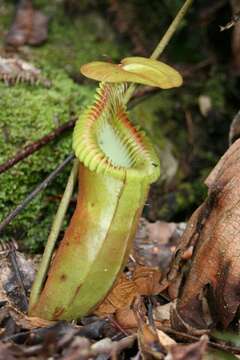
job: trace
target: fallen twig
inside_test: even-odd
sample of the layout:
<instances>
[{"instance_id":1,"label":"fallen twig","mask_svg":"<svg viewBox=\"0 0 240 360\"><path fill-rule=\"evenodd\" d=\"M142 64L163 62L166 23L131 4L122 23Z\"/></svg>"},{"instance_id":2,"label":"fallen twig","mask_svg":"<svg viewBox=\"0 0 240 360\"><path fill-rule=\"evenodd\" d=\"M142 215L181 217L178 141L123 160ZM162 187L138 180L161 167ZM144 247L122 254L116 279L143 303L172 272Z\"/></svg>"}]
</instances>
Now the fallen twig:
<instances>
[{"instance_id":1,"label":"fallen twig","mask_svg":"<svg viewBox=\"0 0 240 360\"><path fill-rule=\"evenodd\" d=\"M137 338L137 336L138 335L134 334L123 338L116 342L114 342L114 346L112 350L111 357L112 360L116 360L119 358L119 354L124 350L131 347L133 345Z\"/></svg>"},{"instance_id":2,"label":"fallen twig","mask_svg":"<svg viewBox=\"0 0 240 360\"><path fill-rule=\"evenodd\" d=\"M187 341L187 340L191 342L199 341L199 337L195 335L193 335L186 333L174 330L174 329L165 326L159 325L157 323L157 328L167 334L175 336L183 340L183 339ZM214 342L209 340L208 342L208 346L221 350L228 351L229 353L229 351L236 354L240 354L240 347L238 347L222 344Z\"/></svg>"},{"instance_id":3,"label":"fallen twig","mask_svg":"<svg viewBox=\"0 0 240 360\"><path fill-rule=\"evenodd\" d=\"M50 232L43 255L42 260L37 273L31 292L30 302L37 302L41 292L44 283L54 250L56 242L58 238L64 218L70 202L74 189L75 184L77 180L78 171L79 167L79 162L76 158L69 177L67 183L64 193L62 197L56 214Z\"/></svg>"},{"instance_id":4,"label":"fallen twig","mask_svg":"<svg viewBox=\"0 0 240 360\"><path fill-rule=\"evenodd\" d=\"M33 200L39 193L47 187L62 170L66 165L74 159L74 154L70 154L49 176L41 183L29 194L27 196L5 219L0 223L0 234L7 225Z\"/></svg>"},{"instance_id":5,"label":"fallen twig","mask_svg":"<svg viewBox=\"0 0 240 360\"><path fill-rule=\"evenodd\" d=\"M13 241L11 241L7 243L7 248L8 246L9 251L8 255L11 263L12 264L12 268L15 273L19 288L22 294L23 303L24 307L24 311L27 311L28 305L28 300L26 291L23 280L22 274L19 268L18 262L17 259L15 246Z\"/></svg>"},{"instance_id":6,"label":"fallen twig","mask_svg":"<svg viewBox=\"0 0 240 360\"><path fill-rule=\"evenodd\" d=\"M19 268L19 267L16 254L16 249L17 249L15 244L14 241L2 242L4 241L0 240L0 245L4 252L6 252L6 256L10 258L9 259L11 263L13 272L14 272L18 283L18 287L20 290L22 294L23 305L24 307L24 311L26 311L28 307L28 302L27 295L23 280L22 274Z\"/></svg>"},{"instance_id":7,"label":"fallen twig","mask_svg":"<svg viewBox=\"0 0 240 360\"><path fill-rule=\"evenodd\" d=\"M40 139L28 145L21 150L11 158L7 160L7 161L1 164L0 165L0 174L4 172L19 162L35 152L47 144L51 141L54 140L60 135L67 130L73 128L76 121L76 117L63 124L53 131L46 135Z\"/></svg>"}]
</instances>

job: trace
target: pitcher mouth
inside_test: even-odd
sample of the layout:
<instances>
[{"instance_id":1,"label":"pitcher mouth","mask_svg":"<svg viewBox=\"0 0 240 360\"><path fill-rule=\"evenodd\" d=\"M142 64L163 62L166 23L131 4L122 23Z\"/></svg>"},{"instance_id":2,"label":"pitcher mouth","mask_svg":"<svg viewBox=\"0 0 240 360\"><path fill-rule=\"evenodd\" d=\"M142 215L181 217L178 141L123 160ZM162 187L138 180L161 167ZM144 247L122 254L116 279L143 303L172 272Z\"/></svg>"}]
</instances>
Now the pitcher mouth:
<instances>
[{"instance_id":1,"label":"pitcher mouth","mask_svg":"<svg viewBox=\"0 0 240 360\"><path fill-rule=\"evenodd\" d=\"M73 137L73 147L77 156L82 163L92 171L109 175L121 179L125 179L126 173L130 176L148 179L149 183L153 182L159 177L160 167L158 158L150 142L144 133L133 126L129 120L124 104L123 98L126 88L126 84L119 84L101 83L97 93L95 103L86 110L80 117L75 127Z\"/></svg>"}]
</instances>

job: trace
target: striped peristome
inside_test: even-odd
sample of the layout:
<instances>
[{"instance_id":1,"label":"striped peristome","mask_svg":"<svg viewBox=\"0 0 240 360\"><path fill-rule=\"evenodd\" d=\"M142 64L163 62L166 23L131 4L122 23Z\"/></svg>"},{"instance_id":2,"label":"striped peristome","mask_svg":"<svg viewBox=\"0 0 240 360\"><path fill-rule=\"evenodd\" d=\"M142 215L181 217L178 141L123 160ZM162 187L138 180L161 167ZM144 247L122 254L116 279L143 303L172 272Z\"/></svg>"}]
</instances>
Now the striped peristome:
<instances>
[{"instance_id":1,"label":"striped peristome","mask_svg":"<svg viewBox=\"0 0 240 360\"><path fill-rule=\"evenodd\" d=\"M126 88L126 83L119 84L101 83L96 95L94 104L89 107L80 117L75 127L73 138L73 147L76 154L80 161L92 171L99 173L104 173L122 179L127 171L134 177L148 177L150 183L154 181L159 177L159 161L151 143L147 138L143 131L139 131L130 123L124 102L124 96Z\"/></svg>"}]
</instances>

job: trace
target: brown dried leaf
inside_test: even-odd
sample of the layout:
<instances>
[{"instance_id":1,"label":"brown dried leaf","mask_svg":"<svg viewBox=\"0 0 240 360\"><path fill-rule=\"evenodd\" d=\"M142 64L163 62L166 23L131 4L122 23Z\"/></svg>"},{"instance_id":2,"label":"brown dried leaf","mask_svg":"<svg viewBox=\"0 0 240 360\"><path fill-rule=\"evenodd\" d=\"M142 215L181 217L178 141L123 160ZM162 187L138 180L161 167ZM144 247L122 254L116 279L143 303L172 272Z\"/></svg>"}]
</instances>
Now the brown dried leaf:
<instances>
[{"instance_id":1,"label":"brown dried leaf","mask_svg":"<svg viewBox=\"0 0 240 360\"><path fill-rule=\"evenodd\" d=\"M26 310L26 294L30 288L32 284L35 274L32 260L26 258L23 253L21 253L18 251L6 250L1 252L0 257L0 299L5 300L13 305L20 310ZM22 278L22 284L20 283L19 278L17 272L16 274L17 269L19 273ZM13 264L16 264L17 268L14 267ZM23 292L23 285L25 290ZM13 262L13 257L15 261Z\"/></svg>"},{"instance_id":2,"label":"brown dried leaf","mask_svg":"<svg viewBox=\"0 0 240 360\"><path fill-rule=\"evenodd\" d=\"M140 351L143 359L163 359L165 350L163 346L160 343L159 336L157 332L157 329L146 323L145 307L140 297L135 300L133 307L136 319L138 323L138 342Z\"/></svg>"},{"instance_id":3,"label":"brown dried leaf","mask_svg":"<svg viewBox=\"0 0 240 360\"><path fill-rule=\"evenodd\" d=\"M6 85L11 85L19 82L23 82L33 84L37 84L39 83L47 87L51 85L50 81L42 76L40 70L35 67L31 64L20 59L14 58L4 58L0 56L0 80L4 81Z\"/></svg>"},{"instance_id":4,"label":"brown dried leaf","mask_svg":"<svg viewBox=\"0 0 240 360\"><path fill-rule=\"evenodd\" d=\"M185 278L182 282L181 294L177 301L176 311L173 310L172 323L175 328L191 331L191 328L203 329L209 327L209 310L215 324L221 323L226 328L234 319L240 303L240 234L239 230L240 218L240 140L237 140L228 150L208 177L206 183L209 188L208 198L193 214L189 222L181 243L176 253L176 257L168 278L173 279L181 267L184 267ZM193 256L191 261L183 259L183 255L190 246L194 246Z\"/></svg>"},{"instance_id":5,"label":"brown dried leaf","mask_svg":"<svg viewBox=\"0 0 240 360\"><path fill-rule=\"evenodd\" d=\"M158 329L156 329L160 344L167 350L170 350L175 344L176 346L176 341L173 339L168 335L162 331Z\"/></svg>"},{"instance_id":6,"label":"brown dried leaf","mask_svg":"<svg viewBox=\"0 0 240 360\"><path fill-rule=\"evenodd\" d=\"M171 302L170 302L163 305L156 306L153 311L154 313L154 319L162 322L166 321L165 322L170 320L170 311L172 304Z\"/></svg>"},{"instance_id":7,"label":"brown dried leaf","mask_svg":"<svg viewBox=\"0 0 240 360\"><path fill-rule=\"evenodd\" d=\"M183 223L180 224L164 222L165 221L159 221L152 223L148 222L146 219L142 218L139 225L137 233L135 239L133 249L133 254L134 258L139 264L153 267L160 267L161 270L167 271L169 265L172 259L176 245L183 231L182 229Z\"/></svg>"},{"instance_id":8,"label":"brown dried leaf","mask_svg":"<svg viewBox=\"0 0 240 360\"><path fill-rule=\"evenodd\" d=\"M18 47L27 44L34 45L38 45L46 41L48 33L48 17L43 14L39 11L33 8L31 0L21 0L17 8L15 18L11 27L5 39L6 44L11 46Z\"/></svg>"},{"instance_id":9,"label":"brown dried leaf","mask_svg":"<svg viewBox=\"0 0 240 360\"><path fill-rule=\"evenodd\" d=\"M199 341L195 343L187 345L181 345L179 344L172 347L170 352L171 360L202 360L207 348L208 338L206 335L203 335Z\"/></svg>"},{"instance_id":10,"label":"brown dried leaf","mask_svg":"<svg viewBox=\"0 0 240 360\"><path fill-rule=\"evenodd\" d=\"M67 360L72 360L85 359L94 358L92 356L90 346L91 346L90 342L87 338L79 336L76 336L69 346L67 347L65 352L64 355L64 359Z\"/></svg>"},{"instance_id":11,"label":"brown dried leaf","mask_svg":"<svg viewBox=\"0 0 240 360\"><path fill-rule=\"evenodd\" d=\"M137 320L133 310L128 306L125 308L123 308L116 310L115 315L116 322L117 322L119 326L123 329L128 329L128 330L132 329L136 329L138 326Z\"/></svg>"},{"instance_id":12,"label":"brown dried leaf","mask_svg":"<svg viewBox=\"0 0 240 360\"><path fill-rule=\"evenodd\" d=\"M131 280L128 279L125 274L122 274L113 288L105 299L99 306L95 311L95 314L99 315L99 316L113 313L118 309L124 308L131 305L133 301L137 294L137 291L135 283Z\"/></svg>"},{"instance_id":13,"label":"brown dried leaf","mask_svg":"<svg viewBox=\"0 0 240 360\"><path fill-rule=\"evenodd\" d=\"M146 324L143 324L139 327L138 332L138 339L139 347L144 359L163 359L164 349L165 348L161 346L159 339L159 337L157 333L151 326Z\"/></svg>"},{"instance_id":14,"label":"brown dried leaf","mask_svg":"<svg viewBox=\"0 0 240 360\"><path fill-rule=\"evenodd\" d=\"M136 290L138 295L144 295L149 296L159 294L160 288L161 273L158 269L142 266L138 266L135 271L133 275L133 280L136 286Z\"/></svg>"},{"instance_id":15,"label":"brown dried leaf","mask_svg":"<svg viewBox=\"0 0 240 360\"><path fill-rule=\"evenodd\" d=\"M25 314L17 310L17 309L10 305L8 305L7 308L9 314L16 324L22 329L32 329L39 328L43 327L44 328L48 326L52 325L56 322L46 320L36 317L29 317Z\"/></svg>"},{"instance_id":16,"label":"brown dried leaf","mask_svg":"<svg viewBox=\"0 0 240 360\"><path fill-rule=\"evenodd\" d=\"M117 310L126 308L132 304L134 299L139 295L153 295L158 293L160 288L159 284L161 277L161 273L157 269L148 267L141 266L137 266L130 279L124 274L122 274L115 285L111 291L105 299L94 312L98 315L104 315L113 313Z\"/></svg>"},{"instance_id":17,"label":"brown dried leaf","mask_svg":"<svg viewBox=\"0 0 240 360\"><path fill-rule=\"evenodd\" d=\"M39 45L46 41L48 36L48 17L44 15L41 11L34 10L33 15L32 23L32 27L27 40L27 43L34 46Z\"/></svg>"},{"instance_id":18,"label":"brown dried leaf","mask_svg":"<svg viewBox=\"0 0 240 360\"><path fill-rule=\"evenodd\" d=\"M8 344L1 342L0 343L0 360L14 360L19 359L17 360L22 360L26 359L26 358L21 348L18 346L14 344L8 343Z\"/></svg>"}]
</instances>

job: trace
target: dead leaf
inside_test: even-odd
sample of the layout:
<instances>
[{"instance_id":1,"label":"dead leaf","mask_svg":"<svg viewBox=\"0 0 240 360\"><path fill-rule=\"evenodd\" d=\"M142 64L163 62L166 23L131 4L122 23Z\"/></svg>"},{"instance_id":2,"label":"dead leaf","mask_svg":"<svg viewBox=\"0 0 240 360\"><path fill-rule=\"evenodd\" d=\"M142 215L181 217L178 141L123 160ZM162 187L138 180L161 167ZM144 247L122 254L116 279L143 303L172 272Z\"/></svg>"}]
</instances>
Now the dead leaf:
<instances>
[{"instance_id":1,"label":"dead leaf","mask_svg":"<svg viewBox=\"0 0 240 360\"><path fill-rule=\"evenodd\" d=\"M144 295L148 296L155 295L159 294L160 288L161 272L155 268L148 267L144 266L138 266L135 271L133 275L133 280L136 286L137 294L140 295Z\"/></svg>"},{"instance_id":2,"label":"dead leaf","mask_svg":"<svg viewBox=\"0 0 240 360\"><path fill-rule=\"evenodd\" d=\"M160 271L154 268L141 266L137 266L130 279L126 274L122 274L108 295L95 311L95 314L99 315L99 316L111 314L115 312L119 309L123 309L130 306L135 298L139 295L153 295L158 293L160 288L159 284L161 277Z\"/></svg>"},{"instance_id":3,"label":"dead leaf","mask_svg":"<svg viewBox=\"0 0 240 360\"><path fill-rule=\"evenodd\" d=\"M170 223L162 221L157 221L153 223L148 222L146 219L142 218L140 222L136 236L134 242L133 251L133 255L136 262L142 265L159 268L163 271L166 272L171 261L174 253L175 248L182 233L182 224Z\"/></svg>"},{"instance_id":4,"label":"dead leaf","mask_svg":"<svg viewBox=\"0 0 240 360\"><path fill-rule=\"evenodd\" d=\"M157 328L157 333L160 343L166 350L170 350L175 344L176 346L176 341L174 340L168 335L162 331L158 329Z\"/></svg>"},{"instance_id":5,"label":"dead leaf","mask_svg":"<svg viewBox=\"0 0 240 360\"><path fill-rule=\"evenodd\" d=\"M27 42L30 45L36 46L34 45L39 45L46 41L48 36L48 17L44 15L41 11L34 10L33 14L32 25L32 26Z\"/></svg>"},{"instance_id":6,"label":"dead leaf","mask_svg":"<svg viewBox=\"0 0 240 360\"><path fill-rule=\"evenodd\" d=\"M19 346L10 343L6 344L2 342L0 342L0 360L14 360L18 359L19 360L23 360L26 358L24 354L24 353Z\"/></svg>"},{"instance_id":7,"label":"dead leaf","mask_svg":"<svg viewBox=\"0 0 240 360\"><path fill-rule=\"evenodd\" d=\"M27 44L34 45L38 45L46 41L48 34L48 17L43 14L39 11L33 8L31 0L21 0L17 8L15 18L11 27L5 39L6 44L11 46L18 47Z\"/></svg>"},{"instance_id":8,"label":"dead leaf","mask_svg":"<svg viewBox=\"0 0 240 360\"><path fill-rule=\"evenodd\" d=\"M50 81L41 75L41 71L29 63L17 58L4 58L0 56L0 80L4 81L6 85L12 85L19 82L23 82L33 84L41 84L47 87L51 85Z\"/></svg>"},{"instance_id":9,"label":"dead leaf","mask_svg":"<svg viewBox=\"0 0 240 360\"><path fill-rule=\"evenodd\" d=\"M133 309L138 325L138 339L139 349L144 360L145 359L163 359L166 352L164 348L160 343L158 334L156 328L146 322L147 320L145 314L145 307L141 298L142 297L138 297L135 301L133 305Z\"/></svg>"},{"instance_id":10,"label":"dead leaf","mask_svg":"<svg viewBox=\"0 0 240 360\"><path fill-rule=\"evenodd\" d=\"M55 322L46 320L36 317L29 317L25 314L19 311L15 308L13 306L9 305L7 308L9 314L16 324L21 328L26 330L27 329L32 329L50 326L54 324L55 324Z\"/></svg>"},{"instance_id":11,"label":"dead leaf","mask_svg":"<svg viewBox=\"0 0 240 360\"><path fill-rule=\"evenodd\" d=\"M168 276L173 281L180 270L184 278L181 283L180 295L177 300L176 311L173 311L172 324L177 329L187 331L191 328L202 329L209 327L209 310L214 324L222 324L225 329L234 319L240 303L240 233L239 229L240 219L240 139L236 141L228 150L208 177L206 183L209 189L208 199L195 211L190 220L179 247L176 252L175 260ZM182 256L190 246L194 247L192 259L186 261Z\"/></svg>"},{"instance_id":12,"label":"dead leaf","mask_svg":"<svg viewBox=\"0 0 240 360\"><path fill-rule=\"evenodd\" d=\"M162 322L165 321L165 322L170 320L170 309L172 305L172 304L170 301L169 303L162 305L160 305L154 308L153 313L154 311L154 319L155 319Z\"/></svg>"},{"instance_id":13,"label":"dead leaf","mask_svg":"<svg viewBox=\"0 0 240 360\"><path fill-rule=\"evenodd\" d=\"M199 341L192 344L186 345L177 344L177 345L171 347L170 353L168 356L169 360L202 360L207 348L208 338L206 335L203 335Z\"/></svg>"},{"instance_id":14,"label":"dead leaf","mask_svg":"<svg viewBox=\"0 0 240 360\"><path fill-rule=\"evenodd\" d=\"M207 95L200 95L198 99L198 103L200 112L204 117L207 117L209 113L212 109L212 102L211 98Z\"/></svg>"},{"instance_id":15,"label":"dead leaf","mask_svg":"<svg viewBox=\"0 0 240 360\"><path fill-rule=\"evenodd\" d=\"M90 341L86 338L80 336L76 336L69 346L67 348L64 355L64 359L67 360L71 360L86 359L91 358L92 353L91 355L90 345L91 347Z\"/></svg>"},{"instance_id":16,"label":"dead leaf","mask_svg":"<svg viewBox=\"0 0 240 360\"><path fill-rule=\"evenodd\" d=\"M138 324L133 310L128 306L125 308L117 309L115 313L115 318L119 326L123 329L136 329L138 326Z\"/></svg>"},{"instance_id":17,"label":"dead leaf","mask_svg":"<svg viewBox=\"0 0 240 360\"><path fill-rule=\"evenodd\" d=\"M139 348L142 354L144 359L152 358L155 359L164 359L163 354L164 356L165 351L164 347L160 344L159 337L157 333L151 326L146 324L143 324L139 327L138 332L138 340Z\"/></svg>"},{"instance_id":18,"label":"dead leaf","mask_svg":"<svg viewBox=\"0 0 240 360\"><path fill-rule=\"evenodd\" d=\"M0 292L1 300L6 300L20 310L26 310L27 304L26 295L32 284L34 277L35 273L32 261L24 256L24 254L18 251L14 251L10 249L5 251L0 254ZM21 276L22 284L19 279L19 276ZM16 265L17 269L12 265ZM16 272L18 269L18 273Z\"/></svg>"},{"instance_id":19,"label":"dead leaf","mask_svg":"<svg viewBox=\"0 0 240 360\"><path fill-rule=\"evenodd\" d=\"M105 299L98 307L94 312L96 314L100 316L114 313L117 309L125 308L126 306L130 306L132 303L137 294L136 286L134 282L131 280L127 278L125 274L122 274L108 295Z\"/></svg>"}]
</instances>

